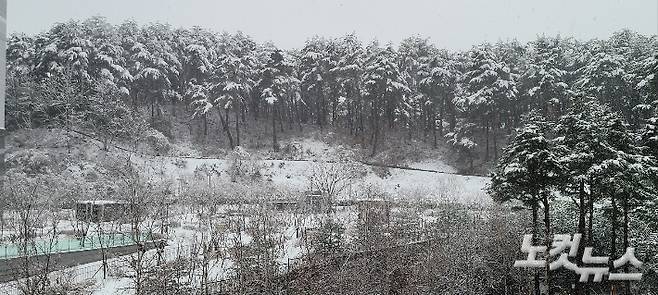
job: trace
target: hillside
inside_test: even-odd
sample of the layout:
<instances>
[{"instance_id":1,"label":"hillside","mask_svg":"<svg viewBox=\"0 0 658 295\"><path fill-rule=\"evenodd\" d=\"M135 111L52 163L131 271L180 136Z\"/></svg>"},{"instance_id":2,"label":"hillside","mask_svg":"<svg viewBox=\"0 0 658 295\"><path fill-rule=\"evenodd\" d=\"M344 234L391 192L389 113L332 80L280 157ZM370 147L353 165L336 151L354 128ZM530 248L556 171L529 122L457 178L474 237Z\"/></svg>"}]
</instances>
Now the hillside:
<instances>
[{"instance_id":1,"label":"hillside","mask_svg":"<svg viewBox=\"0 0 658 295\"><path fill-rule=\"evenodd\" d=\"M415 154L402 154L394 147L384 150L377 158L364 158L358 146L343 145L336 133L314 131L303 137L290 137L281 141L284 147L281 152L273 153L266 148L252 150L243 148L248 157L258 169L261 176L253 181L255 186L259 183L284 190L301 191L310 189L309 178L314 167L323 163L340 161L355 162L364 167L364 173L350 181L349 188L344 191L344 198L358 197L354 194L350 196L350 191L362 191L363 188L370 187L385 193L392 198L414 198L451 200L463 202L479 202L489 199L483 190L487 182L486 177L455 175L458 171L443 160L438 151L430 149L417 149ZM211 182L219 188L222 184L232 182L228 172L230 164L230 151L218 148L219 153L209 156L203 150L204 146L194 150L195 144L187 142L168 143L170 152L165 155L156 155L150 145L141 143L137 153L128 152L124 145L119 143L103 152L101 143L79 133L71 133L72 140L68 141L65 131L58 129L35 129L11 132L7 138L8 150L7 158L10 165L27 153L32 153L57 161L62 160L74 174L83 175L95 169L98 162L107 157L114 158L128 158L145 172L160 178L178 181L195 177L195 172L211 167L215 172ZM369 162L443 172L444 173L373 166L360 164Z\"/></svg>"}]
</instances>

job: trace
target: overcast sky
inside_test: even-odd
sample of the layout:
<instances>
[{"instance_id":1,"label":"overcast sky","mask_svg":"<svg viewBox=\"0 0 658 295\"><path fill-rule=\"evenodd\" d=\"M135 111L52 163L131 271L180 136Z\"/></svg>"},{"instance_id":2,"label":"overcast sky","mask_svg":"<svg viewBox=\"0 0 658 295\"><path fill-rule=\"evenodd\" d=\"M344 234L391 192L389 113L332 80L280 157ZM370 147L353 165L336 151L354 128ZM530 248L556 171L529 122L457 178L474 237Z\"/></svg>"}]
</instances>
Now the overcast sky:
<instances>
[{"instance_id":1,"label":"overcast sky","mask_svg":"<svg viewBox=\"0 0 658 295\"><path fill-rule=\"evenodd\" d=\"M334 37L353 32L363 39L368 41L376 38L384 43L391 41L395 43L414 34L429 37L438 46L453 49L466 49L478 42L504 40L514 38L524 41L532 40L540 33L574 36L581 39L606 38L613 32L625 27L646 34L656 34L658 30L658 0L469 0L302 0L187 0L183 1L169 0L8 0L8 32L37 33L46 30L54 23L97 15L105 16L112 23L116 24L130 18L140 23L167 22L177 27L190 27L196 25L215 30L232 32L240 30L250 35L257 41L271 41L283 48L300 48L307 38L316 34L329 37Z\"/></svg>"}]
</instances>

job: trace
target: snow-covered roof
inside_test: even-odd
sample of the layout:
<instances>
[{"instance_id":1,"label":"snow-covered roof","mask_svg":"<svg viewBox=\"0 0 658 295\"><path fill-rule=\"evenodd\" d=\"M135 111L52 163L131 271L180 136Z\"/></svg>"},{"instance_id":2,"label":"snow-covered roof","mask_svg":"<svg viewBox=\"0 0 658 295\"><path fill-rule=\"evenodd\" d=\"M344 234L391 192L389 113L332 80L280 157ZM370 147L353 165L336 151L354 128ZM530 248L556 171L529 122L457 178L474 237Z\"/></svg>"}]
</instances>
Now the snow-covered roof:
<instances>
[{"instance_id":1,"label":"snow-covered roof","mask_svg":"<svg viewBox=\"0 0 658 295\"><path fill-rule=\"evenodd\" d=\"M108 200L84 200L82 201L78 201L75 203L80 204L91 204L98 205L117 204L123 204L127 203L122 201Z\"/></svg>"},{"instance_id":2,"label":"snow-covered roof","mask_svg":"<svg viewBox=\"0 0 658 295\"><path fill-rule=\"evenodd\" d=\"M380 198L365 198L361 199L356 199L355 202L385 202L389 202L391 201Z\"/></svg>"}]
</instances>

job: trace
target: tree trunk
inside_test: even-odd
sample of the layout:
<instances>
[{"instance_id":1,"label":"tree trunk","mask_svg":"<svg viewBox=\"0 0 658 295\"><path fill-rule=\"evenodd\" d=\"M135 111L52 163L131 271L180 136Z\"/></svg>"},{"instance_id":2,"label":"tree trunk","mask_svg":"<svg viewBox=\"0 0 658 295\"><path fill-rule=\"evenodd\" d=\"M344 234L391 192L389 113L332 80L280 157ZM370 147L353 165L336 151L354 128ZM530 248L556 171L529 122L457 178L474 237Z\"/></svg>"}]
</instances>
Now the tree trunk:
<instances>
[{"instance_id":1,"label":"tree trunk","mask_svg":"<svg viewBox=\"0 0 658 295\"><path fill-rule=\"evenodd\" d=\"M337 110L338 100L335 94L334 97L332 99L332 123L331 121L332 126L335 126L335 123L337 118L336 114Z\"/></svg>"},{"instance_id":2,"label":"tree trunk","mask_svg":"<svg viewBox=\"0 0 658 295\"><path fill-rule=\"evenodd\" d=\"M454 108L454 105L453 105L451 100L448 100L447 105L447 109L449 116L449 124L451 133L453 130L454 132L454 130L456 126L456 116Z\"/></svg>"},{"instance_id":3,"label":"tree trunk","mask_svg":"<svg viewBox=\"0 0 658 295\"><path fill-rule=\"evenodd\" d=\"M317 99L316 103L317 107L317 115L316 113L317 119L317 123L319 124L321 131L323 128L323 107L322 105L324 100L322 98L322 92L321 87L318 87L317 94Z\"/></svg>"},{"instance_id":4,"label":"tree trunk","mask_svg":"<svg viewBox=\"0 0 658 295\"><path fill-rule=\"evenodd\" d=\"M617 238L616 234L617 230L617 209L616 198L614 193L610 194L611 200L611 229L610 252L610 257L616 257L616 242ZM615 286L614 282L610 282L611 293L615 293ZM609 264L610 269L614 269L613 260L614 259L610 259Z\"/></svg>"},{"instance_id":5,"label":"tree trunk","mask_svg":"<svg viewBox=\"0 0 658 295\"><path fill-rule=\"evenodd\" d=\"M628 195L624 194L622 198L623 214L624 221L623 230L624 231L623 235L623 242L624 252L629 246L629 212ZM625 294L629 295L631 292L630 285L630 281L626 280L625 283ZM624 264L624 272L629 274L629 269L628 264Z\"/></svg>"},{"instance_id":6,"label":"tree trunk","mask_svg":"<svg viewBox=\"0 0 658 295\"><path fill-rule=\"evenodd\" d=\"M443 124L443 123L445 119L445 112L446 114L445 107L446 109L445 103L445 99L444 99L439 106L439 122L438 126L439 130L439 135L442 136L444 135Z\"/></svg>"},{"instance_id":7,"label":"tree trunk","mask_svg":"<svg viewBox=\"0 0 658 295\"><path fill-rule=\"evenodd\" d=\"M202 118L204 131L203 130L204 136L204 142L207 142L208 128L207 116L205 113Z\"/></svg>"},{"instance_id":8,"label":"tree trunk","mask_svg":"<svg viewBox=\"0 0 658 295\"><path fill-rule=\"evenodd\" d=\"M484 119L485 120L484 124L485 134L485 162L489 160L489 120L487 115Z\"/></svg>"},{"instance_id":9,"label":"tree trunk","mask_svg":"<svg viewBox=\"0 0 658 295\"><path fill-rule=\"evenodd\" d=\"M234 144L232 135L230 131L230 128L229 123L222 113L221 110L218 109L218 114L223 128L227 135L227 137L229 141L230 148L232 149L234 148ZM228 114L228 111L225 112Z\"/></svg>"},{"instance_id":10,"label":"tree trunk","mask_svg":"<svg viewBox=\"0 0 658 295\"><path fill-rule=\"evenodd\" d=\"M590 194L588 200L588 219L587 240L587 246L593 247L593 226L594 204L594 188L595 186L593 181L590 177Z\"/></svg>"},{"instance_id":11,"label":"tree trunk","mask_svg":"<svg viewBox=\"0 0 658 295\"><path fill-rule=\"evenodd\" d=\"M497 125L498 127L497 113L494 113L493 117L492 130L493 147L494 157L494 162L496 161L498 157L497 152Z\"/></svg>"},{"instance_id":12,"label":"tree trunk","mask_svg":"<svg viewBox=\"0 0 658 295\"><path fill-rule=\"evenodd\" d=\"M578 225L577 232L581 234L582 236L586 236L585 224L586 206L584 185L584 181L585 180L581 179L579 185L579 212ZM575 284L575 288L576 294L583 294L583 290L584 284L580 283L578 279L576 279ZM582 242L579 246L578 253L577 257L582 257L583 249L584 249ZM579 261L577 264L580 266L583 264Z\"/></svg>"},{"instance_id":13,"label":"tree trunk","mask_svg":"<svg viewBox=\"0 0 658 295\"><path fill-rule=\"evenodd\" d=\"M590 191L589 195L587 199L587 209L586 207L587 215L587 235L586 245L592 248L593 244L593 226L594 204L594 180L590 177L589 181ZM590 294L589 288L585 288L585 294Z\"/></svg>"},{"instance_id":14,"label":"tree trunk","mask_svg":"<svg viewBox=\"0 0 658 295\"><path fill-rule=\"evenodd\" d=\"M538 196L535 196L533 201L532 208L532 244L537 246L538 226ZM534 276L534 295L540 295L540 283L539 274L536 270Z\"/></svg>"},{"instance_id":15,"label":"tree trunk","mask_svg":"<svg viewBox=\"0 0 658 295\"><path fill-rule=\"evenodd\" d=\"M548 197L545 192L543 197L544 213L545 240L545 245L548 252L551 248L551 237L550 214L550 206L549 202ZM545 271L546 283L549 295L552 295L553 293L551 286L550 265L550 260L547 254L546 258Z\"/></svg>"},{"instance_id":16,"label":"tree trunk","mask_svg":"<svg viewBox=\"0 0 658 295\"><path fill-rule=\"evenodd\" d=\"M240 131L239 120L241 109L241 104L239 101L236 105L236 108L234 109L235 113L234 112L235 117L235 121L236 139L236 146L240 146Z\"/></svg>"},{"instance_id":17,"label":"tree trunk","mask_svg":"<svg viewBox=\"0 0 658 295\"><path fill-rule=\"evenodd\" d=\"M286 112L281 112L281 107L280 105L277 109L276 107L276 113L278 114L279 118L280 131L283 133L284 131L284 121L283 113L285 113Z\"/></svg>"},{"instance_id":18,"label":"tree trunk","mask_svg":"<svg viewBox=\"0 0 658 295\"><path fill-rule=\"evenodd\" d=\"M296 101L293 98L292 103L292 112L294 112L294 117L295 123L297 123L300 132L301 130L302 132L301 125L301 120L299 112L299 107Z\"/></svg>"},{"instance_id":19,"label":"tree trunk","mask_svg":"<svg viewBox=\"0 0 658 295\"><path fill-rule=\"evenodd\" d=\"M578 231L580 233L583 235L586 235L585 228L585 214L586 216L585 201L584 180L581 179L579 185L579 208Z\"/></svg>"},{"instance_id":20,"label":"tree trunk","mask_svg":"<svg viewBox=\"0 0 658 295\"><path fill-rule=\"evenodd\" d=\"M372 148L371 157L375 155L376 153L377 146L378 142L378 135L379 131L378 122L378 115L375 107L375 103L373 101L372 104L372 123L373 131L372 129L373 135L372 140L371 145L372 143Z\"/></svg>"},{"instance_id":21,"label":"tree trunk","mask_svg":"<svg viewBox=\"0 0 658 295\"><path fill-rule=\"evenodd\" d=\"M430 119L429 125L432 129L433 143L433 148L437 148L438 146L437 133L437 128L435 120L436 116L436 109L434 103L432 106L431 118ZM442 128L442 120L440 117L439 122L439 128Z\"/></svg>"},{"instance_id":22,"label":"tree trunk","mask_svg":"<svg viewBox=\"0 0 658 295\"><path fill-rule=\"evenodd\" d=\"M276 122L276 108L274 103L272 106L272 110L271 114L272 118L272 143L273 151L277 152L279 150L278 147L277 139Z\"/></svg>"},{"instance_id":23,"label":"tree trunk","mask_svg":"<svg viewBox=\"0 0 658 295\"><path fill-rule=\"evenodd\" d=\"M172 111L172 116L175 117L177 116L176 110L177 100L175 96L172 96L171 102L172 106L171 105Z\"/></svg>"},{"instance_id":24,"label":"tree trunk","mask_svg":"<svg viewBox=\"0 0 658 295\"><path fill-rule=\"evenodd\" d=\"M151 96L150 103L151 114L150 115L152 124L153 122L154 124L155 107L155 98L152 94Z\"/></svg>"}]
</instances>

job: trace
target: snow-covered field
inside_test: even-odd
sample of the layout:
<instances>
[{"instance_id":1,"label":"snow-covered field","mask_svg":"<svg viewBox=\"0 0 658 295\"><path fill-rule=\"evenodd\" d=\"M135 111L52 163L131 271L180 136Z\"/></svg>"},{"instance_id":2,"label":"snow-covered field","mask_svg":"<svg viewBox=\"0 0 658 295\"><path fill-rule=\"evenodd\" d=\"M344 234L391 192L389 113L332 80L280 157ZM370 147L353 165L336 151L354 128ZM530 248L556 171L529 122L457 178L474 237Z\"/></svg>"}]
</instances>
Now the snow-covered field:
<instances>
[{"instance_id":1,"label":"snow-covered field","mask_svg":"<svg viewBox=\"0 0 658 295\"><path fill-rule=\"evenodd\" d=\"M354 197L358 187L376 186L394 198L417 198L443 201L448 200L466 203L477 202L489 202L490 199L484 190L489 181L487 177L455 175L455 169L438 160L427 160L422 162L409 164L409 167L439 171L448 173L440 173L392 168L388 168L388 175L382 177L375 173L372 167L366 166L367 174L361 178L353 179L342 197L347 198ZM194 176L196 171L204 166L210 167L219 173L213 175L213 182L218 183L231 181L227 172L230 164L228 160L218 159L178 158L148 157L138 156L132 158L135 162L149 167L153 173L175 180ZM309 189L309 177L315 164L324 160L306 161L276 160L261 160L256 161L261 168L262 181L266 181L277 187L299 190Z\"/></svg>"}]
</instances>

